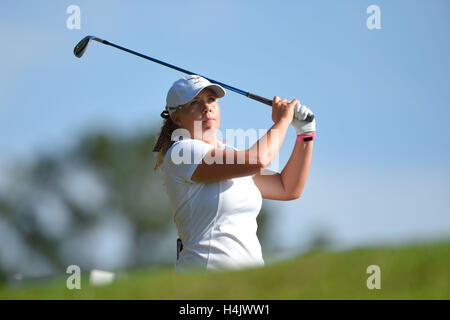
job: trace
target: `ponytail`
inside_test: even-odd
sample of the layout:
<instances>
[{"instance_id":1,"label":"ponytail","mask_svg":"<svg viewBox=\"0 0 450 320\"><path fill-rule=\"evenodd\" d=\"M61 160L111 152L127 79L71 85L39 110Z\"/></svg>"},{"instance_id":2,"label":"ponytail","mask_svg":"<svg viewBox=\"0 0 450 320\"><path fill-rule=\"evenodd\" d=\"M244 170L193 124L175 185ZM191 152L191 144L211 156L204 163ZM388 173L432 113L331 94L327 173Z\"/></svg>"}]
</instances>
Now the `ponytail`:
<instances>
[{"instance_id":1,"label":"ponytail","mask_svg":"<svg viewBox=\"0 0 450 320\"><path fill-rule=\"evenodd\" d=\"M168 150L175 142L171 138L173 131L179 128L172 120L167 110L165 110L159 115L164 119L165 119L158 139L153 149L153 152L159 152L159 153L154 170L157 170L161 165L163 161L165 155Z\"/></svg>"}]
</instances>

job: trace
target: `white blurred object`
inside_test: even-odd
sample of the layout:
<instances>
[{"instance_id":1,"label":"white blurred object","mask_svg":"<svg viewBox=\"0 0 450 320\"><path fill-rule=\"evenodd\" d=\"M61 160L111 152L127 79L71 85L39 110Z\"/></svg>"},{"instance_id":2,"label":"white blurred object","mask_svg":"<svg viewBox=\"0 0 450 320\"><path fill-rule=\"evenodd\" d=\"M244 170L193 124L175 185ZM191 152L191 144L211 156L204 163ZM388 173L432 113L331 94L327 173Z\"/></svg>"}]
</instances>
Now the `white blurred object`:
<instances>
[{"instance_id":1,"label":"white blurred object","mask_svg":"<svg viewBox=\"0 0 450 320\"><path fill-rule=\"evenodd\" d=\"M19 281L23 280L23 274L19 272L20 273L16 273L15 272L14 277L17 281Z\"/></svg>"},{"instance_id":2,"label":"white blurred object","mask_svg":"<svg viewBox=\"0 0 450 320\"><path fill-rule=\"evenodd\" d=\"M115 274L111 272L99 270L91 270L90 275L90 284L94 286L99 286L106 285L112 283L115 277Z\"/></svg>"}]
</instances>

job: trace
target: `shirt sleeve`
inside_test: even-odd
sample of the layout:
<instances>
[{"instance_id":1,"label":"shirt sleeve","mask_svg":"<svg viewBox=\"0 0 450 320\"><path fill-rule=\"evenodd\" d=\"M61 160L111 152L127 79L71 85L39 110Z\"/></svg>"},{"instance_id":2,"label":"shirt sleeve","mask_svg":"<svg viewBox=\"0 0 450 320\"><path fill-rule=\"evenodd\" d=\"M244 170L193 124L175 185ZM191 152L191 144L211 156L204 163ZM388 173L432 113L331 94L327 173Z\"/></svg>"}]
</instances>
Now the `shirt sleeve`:
<instances>
[{"instance_id":1,"label":"shirt sleeve","mask_svg":"<svg viewBox=\"0 0 450 320\"><path fill-rule=\"evenodd\" d=\"M195 139L183 139L173 144L169 149L165 157L163 167L164 173L169 175L179 182L190 183L195 183L195 181L191 180L192 175L203 158L213 147L205 142Z\"/></svg>"}]
</instances>

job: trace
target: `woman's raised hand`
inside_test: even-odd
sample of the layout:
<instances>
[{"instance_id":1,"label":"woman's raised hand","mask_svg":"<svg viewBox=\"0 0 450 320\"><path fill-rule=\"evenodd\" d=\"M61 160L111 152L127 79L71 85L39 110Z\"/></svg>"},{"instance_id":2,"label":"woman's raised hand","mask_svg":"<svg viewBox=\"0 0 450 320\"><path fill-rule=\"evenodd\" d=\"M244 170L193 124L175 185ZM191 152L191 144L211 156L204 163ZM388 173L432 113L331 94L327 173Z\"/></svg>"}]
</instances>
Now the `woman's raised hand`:
<instances>
[{"instance_id":1,"label":"woman's raised hand","mask_svg":"<svg viewBox=\"0 0 450 320\"><path fill-rule=\"evenodd\" d=\"M313 115L312 111L304 105L298 104L295 109L294 114L294 119L292 123L291 123L294 128L295 128L297 136L298 135L311 134L316 131L316 122L314 118L313 121L309 122L305 120L308 116Z\"/></svg>"},{"instance_id":2,"label":"woman's raised hand","mask_svg":"<svg viewBox=\"0 0 450 320\"><path fill-rule=\"evenodd\" d=\"M292 121L294 117L294 109L297 104L300 102L296 99L291 100L293 101L289 101L286 99L280 99L280 97L276 96L275 96L272 102L272 119L274 123L276 123L282 120L286 120L290 124Z\"/></svg>"}]
</instances>

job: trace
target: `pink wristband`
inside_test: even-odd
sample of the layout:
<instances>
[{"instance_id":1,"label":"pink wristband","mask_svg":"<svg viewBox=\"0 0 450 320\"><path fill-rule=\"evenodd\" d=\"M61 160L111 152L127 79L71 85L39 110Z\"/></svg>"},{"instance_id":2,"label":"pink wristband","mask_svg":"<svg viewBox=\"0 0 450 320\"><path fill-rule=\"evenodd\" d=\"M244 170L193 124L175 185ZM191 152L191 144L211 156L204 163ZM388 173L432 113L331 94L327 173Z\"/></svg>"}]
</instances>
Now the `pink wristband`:
<instances>
[{"instance_id":1,"label":"pink wristband","mask_svg":"<svg viewBox=\"0 0 450 320\"><path fill-rule=\"evenodd\" d=\"M297 141L302 142L312 141L315 140L315 132L311 135L305 136L297 135Z\"/></svg>"}]
</instances>

